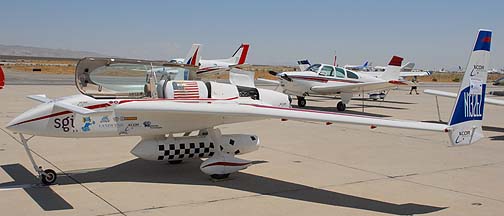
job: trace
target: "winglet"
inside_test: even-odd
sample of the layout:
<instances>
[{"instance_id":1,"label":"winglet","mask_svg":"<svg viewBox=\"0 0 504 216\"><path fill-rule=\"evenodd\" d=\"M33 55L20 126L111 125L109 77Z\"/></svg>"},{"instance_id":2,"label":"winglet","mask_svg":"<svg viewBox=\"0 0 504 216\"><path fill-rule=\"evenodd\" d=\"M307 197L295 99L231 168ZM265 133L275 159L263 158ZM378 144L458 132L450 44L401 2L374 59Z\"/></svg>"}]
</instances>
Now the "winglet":
<instances>
[{"instance_id":1,"label":"winglet","mask_svg":"<svg viewBox=\"0 0 504 216\"><path fill-rule=\"evenodd\" d=\"M484 137L482 130L482 123L485 100L487 75L490 55L490 51L492 31L488 30L479 30L473 51L470 56L469 61L464 74L450 120L448 124L452 127L450 134L452 145L462 145L471 144Z\"/></svg>"}]
</instances>

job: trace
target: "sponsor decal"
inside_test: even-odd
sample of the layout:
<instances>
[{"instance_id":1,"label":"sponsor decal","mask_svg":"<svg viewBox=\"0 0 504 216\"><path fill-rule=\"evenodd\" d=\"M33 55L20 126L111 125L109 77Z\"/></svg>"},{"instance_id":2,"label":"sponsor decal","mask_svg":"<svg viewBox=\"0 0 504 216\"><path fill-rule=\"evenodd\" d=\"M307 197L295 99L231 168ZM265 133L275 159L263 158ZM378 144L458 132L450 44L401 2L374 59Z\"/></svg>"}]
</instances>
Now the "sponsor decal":
<instances>
[{"instance_id":1,"label":"sponsor decal","mask_svg":"<svg viewBox=\"0 0 504 216\"><path fill-rule=\"evenodd\" d=\"M117 117L114 117L114 121L136 121L138 118L135 116L121 116Z\"/></svg>"},{"instance_id":2,"label":"sponsor decal","mask_svg":"<svg viewBox=\"0 0 504 216\"><path fill-rule=\"evenodd\" d=\"M77 105L77 106L84 107L89 103L86 101L80 101L82 102L78 102Z\"/></svg>"},{"instance_id":3,"label":"sponsor decal","mask_svg":"<svg viewBox=\"0 0 504 216\"><path fill-rule=\"evenodd\" d=\"M103 116L100 121L100 123L106 123L110 122L109 117L107 116Z\"/></svg>"},{"instance_id":4,"label":"sponsor decal","mask_svg":"<svg viewBox=\"0 0 504 216\"><path fill-rule=\"evenodd\" d=\"M54 121L54 128L60 128L64 131L62 132L77 132L77 129L76 131L74 121L74 117L73 115L62 118L55 118Z\"/></svg>"},{"instance_id":5,"label":"sponsor decal","mask_svg":"<svg viewBox=\"0 0 504 216\"><path fill-rule=\"evenodd\" d=\"M144 121L143 124L144 127L154 129L160 129L163 127L158 126L160 125L152 124L151 121Z\"/></svg>"},{"instance_id":6,"label":"sponsor decal","mask_svg":"<svg viewBox=\"0 0 504 216\"><path fill-rule=\"evenodd\" d=\"M475 76L479 74L480 72L481 71L485 69L484 65L473 65L473 68L470 74L470 76Z\"/></svg>"},{"instance_id":7,"label":"sponsor decal","mask_svg":"<svg viewBox=\"0 0 504 216\"><path fill-rule=\"evenodd\" d=\"M95 124L95 122L92 118L88 116L89 117L83 117L82 120L84 124L82 128L81 128L83 132L87 132L90 131L90 126Z\"/></svg>"},{"instance_id":8,"label":"sponsor decal","mask_svg":"<svg viewBox=\"0 0 504 216\"><path fill-rule=\"evenodd\" d=\"M456 144L460 143L466 139L466 138L470 138L471 135L471 131L469 130L466 130L458 132L458 135L455 141Z\"/></svg>"}]
</instances>

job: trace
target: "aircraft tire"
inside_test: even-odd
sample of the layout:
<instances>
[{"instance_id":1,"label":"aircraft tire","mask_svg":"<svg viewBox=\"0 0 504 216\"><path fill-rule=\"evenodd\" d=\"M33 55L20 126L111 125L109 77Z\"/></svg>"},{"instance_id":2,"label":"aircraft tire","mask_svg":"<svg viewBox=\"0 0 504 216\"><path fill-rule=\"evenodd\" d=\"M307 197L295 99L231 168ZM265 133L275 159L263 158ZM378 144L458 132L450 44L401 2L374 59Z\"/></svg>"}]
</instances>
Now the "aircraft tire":
<instances>
[{"instance_id":1,"label":"aircraft tire","mask_svg":"<svg viewBox=\"0 0 504 216\"><path fill-rule=\"evenodd\" d=\"M226 174L213 174L209 176L214 179L220 180L228 178L230 174L228 173Z\"/></svg>"},{"instance_id":2,"label":"aircraft tire","mask_svg":"<svg viewBox=\"0 0 504 216\"><path fill-rule=\"evenodd\" d=\"M57 175L55 171L51 169L47 169L43 171L45 173L41 176L41 180L42 184L46 185L50 185L54 183L56 181L57 177Z\"/></svg>"},{"instance_id":3,"label":"aircraft tire","mask_svg":"<svg viewBox=\"0 0 504 216\"><path fill-rule=\"evenodd\" d=\"M345 111L346 107L346 103L345 105L344 103L340 101L341 102L338 102L337 106L337 110L340 111Z\"/></svg>"},{"instance_id":4,"label":"aircraft tire","mask_svg":"<svg viewBox=\"0 0 504 216\"><path fill-rule=\"evenodd\" d=\"M306 105L306 99L304 97L300 97L298 96L297 98L298 102L298 106L301 107L305 107Z\"/></svg>"}]
</instances>

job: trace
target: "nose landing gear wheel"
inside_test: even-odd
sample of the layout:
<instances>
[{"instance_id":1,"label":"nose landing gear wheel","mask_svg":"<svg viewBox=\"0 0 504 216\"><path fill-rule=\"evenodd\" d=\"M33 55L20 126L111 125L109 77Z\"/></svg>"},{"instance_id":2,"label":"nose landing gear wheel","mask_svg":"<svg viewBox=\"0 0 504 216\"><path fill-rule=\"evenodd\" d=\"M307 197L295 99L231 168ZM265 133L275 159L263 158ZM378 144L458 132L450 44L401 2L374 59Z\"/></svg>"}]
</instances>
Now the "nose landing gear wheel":
<instances>
[{"instance_id":1,"label":"nose landing gear wheel","mask_svg":"<svg viewBox=\"0 0 504 216\"><path fill-rule=\"evenodd\" d=\"M299 97L298 95L297 99L299 108L300 107L305 107L306 105L306 101L304 97Z\"/></svg>"},{"instance_id":2,"label":"nose landing gear wheel","mask_svg":"<svg viewBox=\"0 0 504 216\"><path fill-rule=\"evenodd\" d=\"M54 183L56 180L57 179L57 175L55 171L51 169L47 169L45 170L44 170L41 176L41 180L42 184L46 185L50 185Z\"/></svg>"},{"instance_id":3,"label":"nose landing gear wheel","mask_svg":"<svg viewBox=\"0 0 504 216\"><path fill-rule=\"evenodd\" d=\"M214 179L220 180L228 178L230 174L229 173L227 174L213 174L209 176Z\"/></svg>"},{"instance_id":4,"label":"nose landing gear wheel","mask_svg":"<svg viewBox=\"0 0 504 216\"><path fill-rule=\"evenodd\" d=\"M346 103L345 105L344 103L340 101L341 102L338 102L337 106L337 110L340 111L345 111L346 107Z\"/></svg>"}]
</instances>

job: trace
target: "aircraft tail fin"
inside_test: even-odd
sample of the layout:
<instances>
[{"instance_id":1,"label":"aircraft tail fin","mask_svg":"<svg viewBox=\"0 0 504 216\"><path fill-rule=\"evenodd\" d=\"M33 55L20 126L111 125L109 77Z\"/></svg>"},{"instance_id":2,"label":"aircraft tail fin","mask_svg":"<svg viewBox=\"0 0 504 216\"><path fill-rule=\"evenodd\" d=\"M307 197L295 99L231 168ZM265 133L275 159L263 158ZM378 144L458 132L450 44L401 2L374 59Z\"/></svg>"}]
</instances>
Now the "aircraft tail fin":
<instances>
[{"instance_id":1,"label":"aircraft tail fin","mask_svg":"<svg viewBox=\"0 0 504 216\"><path fill-rule=\"evenodd\" d=\"M486 90L487 72L489 63L492 32L489 30L479 30L477 38L472 52L469 59L464 75L450 119L448 123L451 128L450 133L450 139L453 145L464 145L471 144L484 137L482 130L482 123Z\"/></svg>"},{"instance_id":2,"label":"aircraft tail fin","mask_svg":"<svg viewBox=\"0 0 504 216\"><path fill-rule=\"evenodd\" d=\"M0 89L3 89L5 84L5 76L2 68L0 65Z\"/></svg>"},{"instance_id":3,"label":"aircraft tail fin","mask_svg":"<svg viewBox=\"0 0 504 216\"><path fill-rule=\"evenodd\" d=\"M234 58L239 57L236 62L236 64L244 64L246 60L248 54L249 46L251 46L247 43L242 43L238 49L236 50L232 56Z\"/></svg>"},{"instance_id":4,"label":"aircraft tail fin","mask_svg":"<svg viewBox=\"0 0 504 216\"><path fill-rule=\"evenodd\" d=\"M367 60L362 66L363 69L367 67L368 67L369 62Z\"/></svg>"},{"instance_id":5,"label":"aircraft tail fin","mask_svg":"<svg viewBox=\"0 0 504 216\"><path fill-rule=\"evenodd\" d=\"M199 62L201 57L199 53L200 53L200 50L201 44L193 44L187 55L184 60L184 64L199 66Z\"/></svg>"},{"instance_id":6,"label":"aircraft tail fin","mask_svg":"<svg viewBox=\"0 0 504 216\"><path fill-rule=\"evenodd\" d=\"M401 71L407 72L411 72L415 66L415 63L411 62L409 62L407 63L401 67Z\"/></svg>"},{"instance_id":7,"label":"aircraft tail fin","mask_svg":"<svg viewBox=\"0 0 504 216\"><path fill-rule=\"evenodd\" d=\"M215 61L222 62L226 63L230 65L238 65L245 64L245 63L248 53L250 45L247 43L242 43L238 48L233 54L230 58L224 59L216 59L212 61Z\"/></svg>"},{"instance_id":8,"label":"aircraft tail fin","mask_svg":"<svg viewBox=\"0 0 504 216\"><path fill-rule=\"evenodd\" d=\"M299 60L297 61L299 69L302 71L304 71L309 67L312 65L310 64L309 60L305 59L301 60Z\"/></svg>"},{"instance_id":9,"label":"aircraft tail fin","mask_svg":"<svg viewBox=\"0 0 504 216\"><path fill-rule=\"evenodd\" d=\"M385 80L398 80L400 77L400 71L403 58L398 56L393 56L384 72L379 78Z\"/></svg>"}]
</instances>

